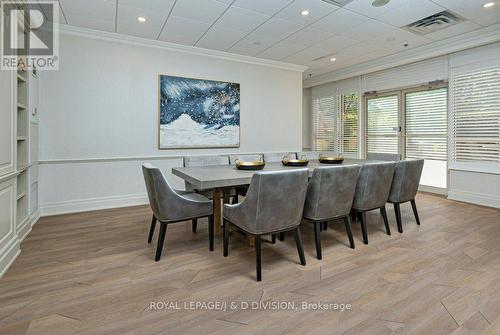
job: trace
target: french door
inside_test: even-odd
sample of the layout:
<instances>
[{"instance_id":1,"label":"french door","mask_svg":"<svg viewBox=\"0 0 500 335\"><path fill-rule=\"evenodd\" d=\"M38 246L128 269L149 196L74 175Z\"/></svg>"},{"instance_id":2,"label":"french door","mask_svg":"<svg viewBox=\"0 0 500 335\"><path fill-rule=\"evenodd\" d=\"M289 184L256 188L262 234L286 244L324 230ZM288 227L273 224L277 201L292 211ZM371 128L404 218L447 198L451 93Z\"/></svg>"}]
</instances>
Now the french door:
<instances>
[{"instance_id":1,"label":"french door","mask_svg":"<svg viewBox=\"0 0 500 335\"><path fill-rule=\"evenodd\" d=\"M393 157L404 158L420 158L425 159L424 170L422 174L421 184L439 189L446 189L447 185L447 114L448 90L446 85L430 87L424 87L408 90L401 90L379 94L365 95L366 125L366 158L381 159Z\"/></svg>"}]
</instances>

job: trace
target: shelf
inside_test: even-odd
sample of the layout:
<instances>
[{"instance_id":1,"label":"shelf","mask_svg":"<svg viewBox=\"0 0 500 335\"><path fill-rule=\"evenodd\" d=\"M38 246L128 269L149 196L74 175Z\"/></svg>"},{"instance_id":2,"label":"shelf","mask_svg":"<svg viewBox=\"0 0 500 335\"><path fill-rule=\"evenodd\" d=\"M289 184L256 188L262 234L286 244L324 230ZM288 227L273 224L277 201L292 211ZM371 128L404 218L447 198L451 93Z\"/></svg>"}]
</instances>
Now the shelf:
<instances>
[{"instance_id":1,"label":"shelf","mask_svg":"<svg viewBox=\"0 0 500 335\"><path fill-rule=\"evenodd\" d=\"M18 201L22 199L22 198L26 196L26 194L27 193L23 192L17 196L16 200Z\"/></svg>"},{"instance_id":2,"label":"shelf","mask_svg":"<svg viewBox=\"0 0 500 335\"><path fill-rule=\"evenodd\" d=\"M25 83L26 83L26 78L25 78L20 74L18 72L17 77L18 82Z\"/></svg>"},{"instance_id":3,"label":"shelf","mask_svg":"<svg viewBox=\"0 0 500 335\"><path fill-rule=\"evenodd\" d=\"M25 110L27 108L26 105L19 103L17 103L17 106L18 110Z\"/></svg>"},{"instance_id":4,"label":"shelf","mask_svg":"<svg viewBox=\"0 0 500 335\"><path fill-rule=\"evenodd\" d=\"M25 136L18 136L17 139L17 141L23 141L27 140L27 137Z\"/></svg>"}]
</instances>

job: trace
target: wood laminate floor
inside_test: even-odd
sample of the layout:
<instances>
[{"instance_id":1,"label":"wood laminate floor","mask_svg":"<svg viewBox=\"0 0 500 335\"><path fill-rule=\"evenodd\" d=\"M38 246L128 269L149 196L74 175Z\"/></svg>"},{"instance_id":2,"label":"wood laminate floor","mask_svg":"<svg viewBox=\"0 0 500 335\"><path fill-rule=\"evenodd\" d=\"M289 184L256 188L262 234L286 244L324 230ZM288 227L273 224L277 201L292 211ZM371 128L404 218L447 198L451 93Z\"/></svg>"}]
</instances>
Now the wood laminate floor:
<instances>
[{"instance_id":1,"label":"wood laminate floor","mask_svg":"<svg viewBox=\"0 0 500 335\"><path fill-rule=\"evenodd\" d=\"M301 231L308 266L300 266L292 236L288 235L285 242L263 243L263 282L255 282L254 250L243 240L231 239L229 257L223 258L221 236L216 236L215 252L208 252L206 220L200 220L198 232L193 235L189 222L169 226L163 255L160 263L153 262L156 240L149 246L147 240L151 211L145 206L41 218L22 245L22 253L0 282L0 334L65 334L368 334L422 334L485 335L500 334L500 211L452 201L426 194L419 194L417 200L422 226L416 226L409 204L402 206L404 234L397 233L392 207L387 206L393 236L386 236L379 213L368 213L369 246L362 245L359 224L354 225L356 250L349 249L343 223L333 224L322 234L323 261L316 260L312 226L304 224ZM185 310L184 302L235 302L261 303L262 309L210 310ZM303 302L351 304L351 310L309 310L301 308ZM263 310L268 302L294 304L295 310ZM162 303L176 302L180 310L162 308Z\"/></svg>"}]
</instances>

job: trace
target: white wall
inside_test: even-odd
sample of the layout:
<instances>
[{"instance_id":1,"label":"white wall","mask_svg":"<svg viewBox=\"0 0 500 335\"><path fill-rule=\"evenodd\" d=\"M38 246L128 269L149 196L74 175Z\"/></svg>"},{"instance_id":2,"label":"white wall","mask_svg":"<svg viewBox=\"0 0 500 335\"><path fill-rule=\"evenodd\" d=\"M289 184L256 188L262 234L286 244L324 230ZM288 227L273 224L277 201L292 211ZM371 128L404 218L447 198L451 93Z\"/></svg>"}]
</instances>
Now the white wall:
<instances>
[{"instance_id":1,"label":"white wall","mask_svg":"<svg viewBox=\"0 0 500 335\"><path fill-rule=\"evenodd\" d=\"M40 86L40 201L43 215L144 203L146 200L140 165L147 160L162 167L176 187L182 187L182 181L170 174L171 167L182 165L181 155L246 152L298 151L302 149L302 72L296 68L287 69L216 57L151 46L138 45L118 40L107 40L64 34L60 40L60 71L42 72ZM163 74L237 82L241 84L241 148L228 149L159 150L157 141L158 131L158 74Z\"/></svg>"},{"instance_id":2,"label":"white wall","mask_svg":"<svg viewBox=\"0 0 500 335\"><path fill-rule=\"evenodd\" d=\"M368 91L397 89L422 84L435 80L447 80L461 67L472 68L490 65L484 64L499 64L500 42L482 46L429 59L406 65L391 68L381 71L352 77L351 79L358 78L359 82L358 89L361 94ZM421 180L422 184L437 185L433 173L438 173L442 174L444 169L448 169L448 198L488 206L500 208L500 174L490 173L484 173L484 171L473 171L446 166L445 164L430 165L431 161L426 161L426 167ZM333 81L311 87L312 94L326 92L334 92L340 81ZM441 192L439 187L422 187L423 190ZM312 137L312 132L308 129L303 129L304 133ZM312 115L310 106L308 111L302 113ZM448 110L451 111L451 105Z\"/></svg>"}]
</instances>

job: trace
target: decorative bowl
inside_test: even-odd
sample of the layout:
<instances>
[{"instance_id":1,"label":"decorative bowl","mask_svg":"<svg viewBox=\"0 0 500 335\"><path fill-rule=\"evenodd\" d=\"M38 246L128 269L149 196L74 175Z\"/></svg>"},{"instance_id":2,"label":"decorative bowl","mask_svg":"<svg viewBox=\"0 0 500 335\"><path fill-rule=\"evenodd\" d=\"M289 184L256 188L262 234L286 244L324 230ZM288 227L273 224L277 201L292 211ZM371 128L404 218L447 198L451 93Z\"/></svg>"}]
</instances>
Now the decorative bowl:
<instances>
[{"instance_id":1,"label":"decorative bowl","mask_svg":"<svg viewBox=\"0 0 500 335\"><path fill-rule=\"evenodd\" d=\"M285 166L294 166L298 167L303 166L307 166L309 162L305 156L303 156L299 159L289 159L286 155L284 158L283 156L282 164Z\"/></svg>"},{"instance_id":2,"label":"decorative bowl","mask_svg":"<svg viewBox=\"0 0 500 335\"><path fill-rule=\"evenodd\" d=\"M262 170L264 167L265 166L265 162L263 161L257 161L247 162L243 162L237 159L236 161L235 159L235 165L237 169L242 170Z\"/></svg>"},{"instance_id":3,"label":"decorative bowl","mask_svg":"<svg viewBox=\"0 0 500 335\"><path fill-rule=\"evenodd\" d=\"M319 162L325 164L341 164L344 160L345 159L341 156L335 157L329 157L320 155L319 158Z\"/></svg>"}]
</instances>

